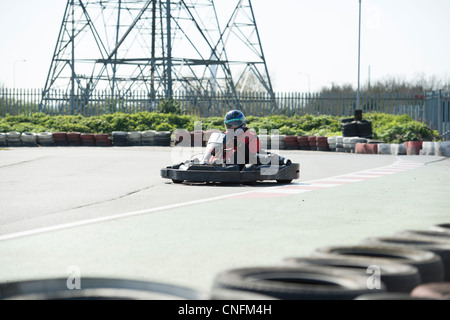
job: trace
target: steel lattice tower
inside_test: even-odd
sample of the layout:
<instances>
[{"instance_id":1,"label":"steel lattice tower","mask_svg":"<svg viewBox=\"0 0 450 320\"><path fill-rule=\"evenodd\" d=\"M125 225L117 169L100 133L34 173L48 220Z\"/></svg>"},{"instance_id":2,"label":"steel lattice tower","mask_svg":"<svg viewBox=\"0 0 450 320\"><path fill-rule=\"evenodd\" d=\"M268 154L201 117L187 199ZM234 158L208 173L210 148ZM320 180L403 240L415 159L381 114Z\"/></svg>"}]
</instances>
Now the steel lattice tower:
<instances>
[{"instance_id":1,"label":"steel lattice tower","mask_svg":"<svg viewBox=\"0 0 450 320\"><path fill-rule=\"evenodd\" d=\"M260 82L265 91L273 96L273 92L253 10L251 0L108 0L104 1L92 0L68 0L44 90L42 105L50 104L52 90L57 89L70 93L70 97L81 96L87 101L94 90L108 90L112 96L122 97L134 90L145 90L148 94L149 100L154 101L158 97L170 98L176 90L203 92L216 92L225 93L237 97L236 87L243 85L248 74L252 72Z\"/></svg>"}]
</instances>

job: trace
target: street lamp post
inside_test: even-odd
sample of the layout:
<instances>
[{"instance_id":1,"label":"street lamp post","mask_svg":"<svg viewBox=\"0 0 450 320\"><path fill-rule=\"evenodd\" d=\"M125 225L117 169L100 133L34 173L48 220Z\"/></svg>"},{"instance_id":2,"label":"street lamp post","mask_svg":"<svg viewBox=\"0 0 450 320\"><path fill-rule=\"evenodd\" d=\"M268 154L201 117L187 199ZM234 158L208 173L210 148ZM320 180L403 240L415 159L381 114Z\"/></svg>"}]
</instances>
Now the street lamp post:
<instances>
[{"instance_id":1,"label":"street lamp post","mask_svg":"<svg viewBox=\"0 0 450 320\"><path fill-rule=\"evenodd\" d=\"M359 0L359 27L358 46L358 81L357 100L357 110L360 110L360 68L360 52L361 34L361 0Z\"/></svg>"},{"instance_id":2,"label":"street lamp post","mask_svg":"<svg viewBox=\"0 0 450 320\"><path fill-rule=\"evenodd\" d=\"M17 87L16 86L16 64L19 62L27 62L27 60L18 60L14 62L14 66L13 81L13 88Z\"/></svg>"}]
</instances>

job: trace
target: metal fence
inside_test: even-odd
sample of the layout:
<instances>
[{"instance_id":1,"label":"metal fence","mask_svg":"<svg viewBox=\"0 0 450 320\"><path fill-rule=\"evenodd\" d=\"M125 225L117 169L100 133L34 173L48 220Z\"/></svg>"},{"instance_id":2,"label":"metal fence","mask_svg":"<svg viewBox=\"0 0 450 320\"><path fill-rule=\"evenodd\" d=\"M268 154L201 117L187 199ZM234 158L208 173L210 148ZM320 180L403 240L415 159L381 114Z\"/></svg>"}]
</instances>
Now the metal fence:
<instances>
[{"instance_id":1,"label":"metal fence","mask_svg":"<svg viewBox=\"0 0 450 320\"><path fill-rule=\"evenodd\" d=\"M427 124L427 126L439 132L440 136L447 140L450 139L450 92L435 91L426 94L425 105L424 109L423 122Z\"/></svg>"},{"instance_id":2,"label":"metal fence","mask_svg":"<svg viewBox=\"0 0 450 320\"><path fill-rule=\"evenodd\" d=\"M259 93L242 93L236 98L230 95L220 94L203 94L196 92L176 92L173 98L179 105L185 114L203 117L222 116L231 109L239 108L247 115L259 116L278 115L284 115L288 116L309 114L315 115L353 116L357 101L357 94L297 93L277 93L272 96L267 94ZM69 92L61 91L52 91L46 94L47 99L43 104L42 97L42 90L36 89L8 89L2 88L0 92L0 116L13 115L22 115L29 116L39 112L51 115L70 115L97 116L119 112L128 113L148 112L157 111L158 105L165 99L161 97L152 100L147 92L132 92L124 96L112 96L106 91L96 91L91 93L88 98L79 93L71 99ZM406 114L419 121L423 121L425 100L425 94L370 94L362 93L360 109L364 112L377 112L401 115Z\"/></svg>"}]
</instances>

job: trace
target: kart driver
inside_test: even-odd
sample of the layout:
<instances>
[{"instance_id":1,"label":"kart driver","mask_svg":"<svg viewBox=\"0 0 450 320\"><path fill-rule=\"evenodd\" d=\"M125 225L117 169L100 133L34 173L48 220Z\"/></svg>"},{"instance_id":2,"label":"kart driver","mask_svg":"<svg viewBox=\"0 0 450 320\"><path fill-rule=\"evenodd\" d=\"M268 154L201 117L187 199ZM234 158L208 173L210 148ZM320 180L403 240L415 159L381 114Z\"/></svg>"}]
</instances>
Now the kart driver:
<instances>
[{"instance_id":1,"label":"kart driver","mask_svg":"<svg viewBox=\"0 0 450 320\"><path fill-rule=\"evenodd\" d=\"M244 114L238 110L232 110L225 115L224 122L226 128L223 155L224 162L228 164L237 164L243 166L246 164L257 164L257 155L260 150L260 143L256 134L249 130L246 126L246 120Z\"/></svg>"}]
</instances>

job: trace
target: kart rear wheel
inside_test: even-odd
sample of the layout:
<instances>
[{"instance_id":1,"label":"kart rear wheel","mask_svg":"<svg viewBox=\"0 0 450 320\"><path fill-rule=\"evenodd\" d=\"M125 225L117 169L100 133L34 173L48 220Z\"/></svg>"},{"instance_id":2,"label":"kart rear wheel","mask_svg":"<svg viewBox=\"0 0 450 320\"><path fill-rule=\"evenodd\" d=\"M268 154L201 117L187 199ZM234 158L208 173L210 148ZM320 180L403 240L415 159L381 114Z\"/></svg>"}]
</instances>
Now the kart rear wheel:
<instances>
[{"instance_id":1,"label":"kart rear wheel","mask_svg":"<svg viewBox=\"0 0 450 320\"><path fill-rule=\"evenodd\" d=\"M276 180L278 184L289 184L294 180L290 179L292 180Z\"/></svg>"},{"instance_id":2,"label":"kart rear wheel","mask_svg":"<svg viewBox=\"0 0 450 320\"><path fill-rule=\"evenodd\" d=\"M180 180L172 179L172 182L176 184L180 184L184 182L184 180Z\"/></svg>"}]
</instances>

